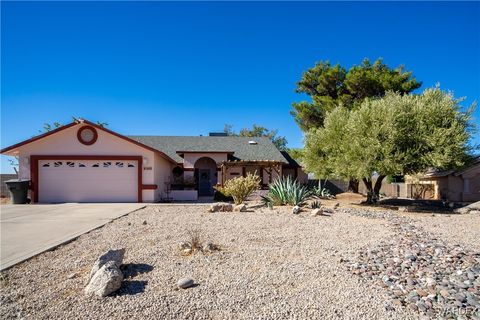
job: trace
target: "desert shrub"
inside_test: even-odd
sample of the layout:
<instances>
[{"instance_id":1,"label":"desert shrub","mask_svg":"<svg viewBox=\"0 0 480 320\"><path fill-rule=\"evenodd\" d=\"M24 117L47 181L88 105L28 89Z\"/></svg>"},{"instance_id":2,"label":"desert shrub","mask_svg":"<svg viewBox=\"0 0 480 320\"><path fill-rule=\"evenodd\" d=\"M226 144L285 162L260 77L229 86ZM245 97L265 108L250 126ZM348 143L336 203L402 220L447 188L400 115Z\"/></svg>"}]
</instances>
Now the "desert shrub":
<instances>
[{"instance_id":1,"label":"desert shrub","mask_svg":"<svg viewBox=\"0 0 480 320\"><path fill-rule=\"evenodd\" d=\"M179 247L183 255L192 255L198 252L201 252L205 254L210 253L221 250L220 246L210 241L207 241L204 235L201 230L197 229L187 229L187 240L180 242Z\"/></svg>"},{"instance_id":2,"label":"desert shrub","mask_svg":"<svg viewBox=\"0 0 480 320\"><path fill-rule=\"evenodd\" d=\"M215 188L224 195L228 197L232 197L235 204L242 204L248 196L249 196L256 190L260 187L260 177L256 175L248 173L245 177L239 177L227 180L222 188L219 186Z\"/></svg>"},{"instance_id":3,"label":"desert shrub","mask_svg":"<svg viewBox=\"0 0 480 320\"><path fill-rule=\"evenodd\" d=\"M301 185L298 181L293 179L289 176L277 179L269 185L269 191L267 195L262 197L263 201L267 206L276 205L285 205L300 206L304 205L306 201L312 197L312 192L305 186Z\"/></svg>"}]
</instances>

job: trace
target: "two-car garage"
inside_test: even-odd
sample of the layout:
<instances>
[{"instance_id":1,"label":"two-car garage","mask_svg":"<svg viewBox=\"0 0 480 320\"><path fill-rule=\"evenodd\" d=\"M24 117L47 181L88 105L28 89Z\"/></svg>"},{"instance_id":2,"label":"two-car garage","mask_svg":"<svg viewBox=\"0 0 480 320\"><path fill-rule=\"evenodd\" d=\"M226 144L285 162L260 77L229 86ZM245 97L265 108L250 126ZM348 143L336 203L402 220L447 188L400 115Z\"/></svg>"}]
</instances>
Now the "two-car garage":
<instances>
[{"instance_id":1,"label":"two-car garage","mask_svg":"<svg viewBox=\"0 0 480 320\"><path fill-rule=\"evenodd\" d=\"M94 202L154 202L160 199L171 166L178 164L174 160L158 150L91 122L84 120L79 120L3 149L0 153L18 158L19 168L19 179L30 181L29 197L33 203Z\"/></svg>"}]
</instances>

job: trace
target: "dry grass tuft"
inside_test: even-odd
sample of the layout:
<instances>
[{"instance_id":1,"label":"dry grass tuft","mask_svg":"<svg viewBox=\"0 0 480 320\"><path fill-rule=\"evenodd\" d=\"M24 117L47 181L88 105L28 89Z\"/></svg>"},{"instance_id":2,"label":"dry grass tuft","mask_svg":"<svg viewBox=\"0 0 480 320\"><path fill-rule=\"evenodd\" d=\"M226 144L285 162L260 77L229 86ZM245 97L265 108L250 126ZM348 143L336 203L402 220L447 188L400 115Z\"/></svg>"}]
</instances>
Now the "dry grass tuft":
<instances>
[{"instance_id":1,"label":"dry grass tuft","mask_svg":"<svg viewBox=\"0 0 480 320\"><path fill-rule=\"evenodd\" d=\"M209 253L216 251L220 251L220 246L213 243L205 240L206 238L201 230L197 229L187 229L187 241L180 242L180 249L182 252L182 254L186 256L195 254L196 252Z\"/></svg>"}]
</instances>

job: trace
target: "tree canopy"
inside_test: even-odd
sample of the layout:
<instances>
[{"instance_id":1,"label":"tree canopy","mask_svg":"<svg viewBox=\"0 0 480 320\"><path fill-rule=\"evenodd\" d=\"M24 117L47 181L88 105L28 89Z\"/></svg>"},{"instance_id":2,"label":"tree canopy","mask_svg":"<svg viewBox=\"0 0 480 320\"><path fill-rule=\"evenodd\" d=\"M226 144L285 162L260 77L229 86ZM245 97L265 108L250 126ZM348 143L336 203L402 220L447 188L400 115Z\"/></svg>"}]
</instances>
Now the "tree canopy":
<instances>
[{"instance_id":1,"label":"tree canopy","mask_svg":"<svg viewBox=\"0 0 480 320\"><path fill-rule=\"evenodd\" d=\"M241 129L239 134L232 130L233 126L231 125L225 124L224 128L224 132L231 136L252 137L266 137L270 139L275 145L278 149L283 151L287 149L287 139L283 136L278 136L278 129L271 130L259 125L253 124L252 129L245 128Z\"/></svg>"},{"instance_id":2,"label":"tree canopy","mask_svg":"<svg viewBox=\"0 0 480 320\"><path fill-rule=\"evenodd\" d=\"M304 162L308 170L321 177L331 177L356 178L364 181L372 196L378 195L382 180L387 175L402 175L418 173L432 167L443 169L457 168L463 165L471 152L468 142L472 133L473 125L470 121L473 105L463 113L460 104L461 100L455 99L451 93L444 92L438 88L425 90L422 95L406 95L390 92L382 99L366 99L356 110L349 110L345 107L339 107L327 113L325 118L324 127L311 129L306 135L304 157ZM379 185L372 187L371 176L377 173Z\"/></svg>"},{"instance_id":3,"label":"tree canopy","mask_svg":"<svg viewBox=\"0 0 480 320\"><path fill-rule=\"evenodd\" d=\"M303 73L301 80L297 84L296 92L306 94L311 100L294 103L291 113L302 130L307 131L312 128L322 127L327 113L339 106L343 106L349 110L356 108L367 98L378 98L384 96L387 91L397 92L401 94L409 93L421 86L421 82L417 81L411 72L404 71L404 67L400 66L394 69L383 63L382 59L377 59L372 65L368 59L364 59L362 64L351 67L348 71L339 64L333 65L328 61L321 61L312 68Z\"/></svg>"}]
</instances>

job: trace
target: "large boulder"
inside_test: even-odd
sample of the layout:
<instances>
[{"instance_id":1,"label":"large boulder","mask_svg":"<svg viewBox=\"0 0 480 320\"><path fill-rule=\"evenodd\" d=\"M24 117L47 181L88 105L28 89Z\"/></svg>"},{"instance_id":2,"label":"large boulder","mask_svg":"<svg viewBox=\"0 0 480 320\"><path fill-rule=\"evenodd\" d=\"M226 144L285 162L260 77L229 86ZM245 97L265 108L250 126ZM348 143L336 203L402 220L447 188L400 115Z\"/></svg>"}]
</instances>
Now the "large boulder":
<instances>
[{"instance_id":1,"label":"large boulder","mask_svg":"<svg viewBox=\"0 0 480 320\"><path fill-rule=\"evenodd\" d=\"M100 297L104 297L116 291L121 287L124 276L119 267L115 261L109 261L104 263L100 269L95 273L88 284L85 289L85 294L90 295L95 295Z\"/></svg>"},{"instance_id":2,"label":"large boulder","mask_svg":"<svg viewBox=\"0 0 480 320\"><path fill-rule=\"evenodd\" d=\"M98 257L93 266L90 273L89 280L89 282L92 278L102 267L104 265L108 262L114 262L118 268L123 262L125 251L124 247L120 249L118 249L110 250L105 253L99 257Z\"/></svg>"}]
</instances>

